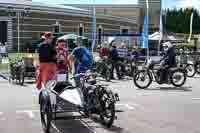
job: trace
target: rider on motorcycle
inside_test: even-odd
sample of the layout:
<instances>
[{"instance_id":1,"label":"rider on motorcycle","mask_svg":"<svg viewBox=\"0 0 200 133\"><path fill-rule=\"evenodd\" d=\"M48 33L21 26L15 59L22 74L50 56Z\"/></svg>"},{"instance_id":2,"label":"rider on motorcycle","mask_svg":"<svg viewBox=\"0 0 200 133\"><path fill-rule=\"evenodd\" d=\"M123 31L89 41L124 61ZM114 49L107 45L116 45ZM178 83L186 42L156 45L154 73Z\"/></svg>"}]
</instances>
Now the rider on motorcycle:
<instances>
[{"instance_id":1,"label":"rider on motorcycle","mask_svg":"<svg viewBox=\"0 0 200 133\"><path fill-rule=\"evenodd\" d=\"M166 81L168 76L166 76L167 74L167 70L172 67L175 67L176 65L176 56L175 47L172 43L168 42L164 42L166 43L163 43L164 54L160 61L161 68L160 68L159 72L160 76L160 80L161 82L165 82Z\"/></svg>"}]
</instances>

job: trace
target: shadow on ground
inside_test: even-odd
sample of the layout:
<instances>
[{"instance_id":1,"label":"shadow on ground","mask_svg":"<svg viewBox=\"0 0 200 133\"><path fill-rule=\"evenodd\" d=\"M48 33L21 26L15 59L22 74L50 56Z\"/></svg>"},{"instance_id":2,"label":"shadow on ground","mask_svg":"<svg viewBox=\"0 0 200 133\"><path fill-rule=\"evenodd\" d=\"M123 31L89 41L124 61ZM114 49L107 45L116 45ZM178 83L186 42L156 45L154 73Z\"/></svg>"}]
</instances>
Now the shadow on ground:
<instances>
[{"instance_id":1,"label":"shadow on ground","mask_svg":"<svg viewBox=\"0 0 200 133\"><path fill-rule=\"evenodd\" d=\"M157 90L164 91L181 91L186 92L187 91L191 91L193 90L189 88L193 88L190 86L185 86L181 87L160 87L152 88L144 89L142 90L152 91L156 90L155 91ZM142 89L137 89L140 90Z\"/></svg>"}]
</instances>

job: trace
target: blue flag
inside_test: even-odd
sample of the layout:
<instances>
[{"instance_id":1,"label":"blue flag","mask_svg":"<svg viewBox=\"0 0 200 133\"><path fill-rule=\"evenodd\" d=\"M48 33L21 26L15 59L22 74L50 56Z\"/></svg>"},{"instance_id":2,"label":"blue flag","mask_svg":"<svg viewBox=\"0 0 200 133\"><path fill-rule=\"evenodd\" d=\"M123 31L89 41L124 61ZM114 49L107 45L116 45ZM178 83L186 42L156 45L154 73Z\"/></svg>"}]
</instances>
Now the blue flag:
<instances>
[{"instance_id":1,"label":"blue flag","mask_svg":"<svg viewBox=\"0 0 200 133\"><path fill-rule=\"evenodd\" d=\"M92 29L93 33L92 34L92 51L94 51L94 49L96 46L96 11L94 6L93 11L93 16Z\"/></svg>"},{"instance_id":2,"label":"blue flag","mask_svg":"<svg viewBox=\"0 0 200 133\"><path fill-rule=\"evenodd\" d=\"M148 35L149 37L148 32L148 23L149 25L148 21L148 17L146 15L144 18L144 30L142 34L142 48L149 48L149 43L148 38L149 40Z\"/></svg>"}]
</instances>

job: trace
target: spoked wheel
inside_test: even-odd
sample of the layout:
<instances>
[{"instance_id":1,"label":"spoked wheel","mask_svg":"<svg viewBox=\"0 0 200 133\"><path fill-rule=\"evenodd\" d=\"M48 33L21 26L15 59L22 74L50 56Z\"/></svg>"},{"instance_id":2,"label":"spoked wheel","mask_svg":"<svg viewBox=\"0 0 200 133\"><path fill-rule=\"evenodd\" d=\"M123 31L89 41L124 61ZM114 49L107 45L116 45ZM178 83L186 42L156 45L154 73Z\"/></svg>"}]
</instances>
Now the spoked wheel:
<instances>
[{"instance_id":1,"label":"spoked wheel","mask_svg":"<svg viewBox=\"0 0 200 133\"><path fill-rule=\"evenodd\" d=\"M101 97L100 98L101 109L100 118L102 122L102 124L109 128L111 127L114 121L115 117L115 102L112 96L109 92L105 90Z\"/></svg>"},{"instance_id":2,"label":"spoked wheel","mask_svg":"<svg viewBox=\"0 0 200 133\"><path fill-rule=\"evenodd\" d=\"M176 87L180 87L184 85L186 81L186 75L183 71L179 70L175 70L177 71L173 71L171 77L170 78L172 85Z\"/></svg>"},{"instance_id":3,"label":"spoked wheel","mask_svg":"<svg viewBox=\"0 0 200 133\"><path fill-rule=\"evenodd\" d=\"M195 69L198 74L200 74L200 62L198 62L197 64L196 62Z\"/></svg>"},{"instance_id":4,"label":"spoked wheel","mask_svg":"<svg viewBox=\"0 0 200 133\"><path fill-rule=\"evenodd\" d=\"M45 105L41 103L40 104L40 109L41 121L43 129L45 133L50 133L50 130L52 118L52 109L50 104Z\"/></svg>"},{"instance_id":5,"label":"spoked wheel","mask_svg":"<svg viewBox=\"0 0 200 133\"><path fill-rule=\"evenodd\" d=\"M143 70L136 72L136 74L135 74L133 79L134 81L134 83L138 88L143 89L148 88L150 84L151 84L153 79L152 78L152 77L149 72L145 71L146 70Z\"/></svg>"},{"instance_id":6,"label":"spoked wheel","mask_svg":"<svg viewBox=\"0 0 200 133\"><path fill-rule=\"evenodd\" d=\"M195 68L193 64L188 64L185 68L185 69L187 72L187 76L190 77L194 77L196 72Z\"/></svg>"}]
</instances>

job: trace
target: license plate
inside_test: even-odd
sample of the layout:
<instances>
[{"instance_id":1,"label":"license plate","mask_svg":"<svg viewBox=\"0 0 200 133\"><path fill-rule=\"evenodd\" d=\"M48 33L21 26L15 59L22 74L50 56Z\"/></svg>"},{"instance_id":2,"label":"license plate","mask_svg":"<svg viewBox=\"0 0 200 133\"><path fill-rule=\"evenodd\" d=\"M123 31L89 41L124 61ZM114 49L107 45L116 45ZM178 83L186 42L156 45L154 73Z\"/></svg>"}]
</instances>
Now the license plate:
<instances>
[{"instance_id":1,"label":"license plate","mask_svg":"<svg viewBox=\"0 0 200 133\"><path fill-rule=\"evenodd\" d=\"M143 69L143 66L138 66L138 69L141 70Z\"/></svg>"},{"instance_id":2,"label":"license plate","mask_svg":"<svg viewBox=\"0 0 200 133\"><path fill-rule=\"evenodd\" d=\"M63 82L67 80L67 75L65 74L57 74L57 81L59 82Z\"/></svg>"}]
</instances>

